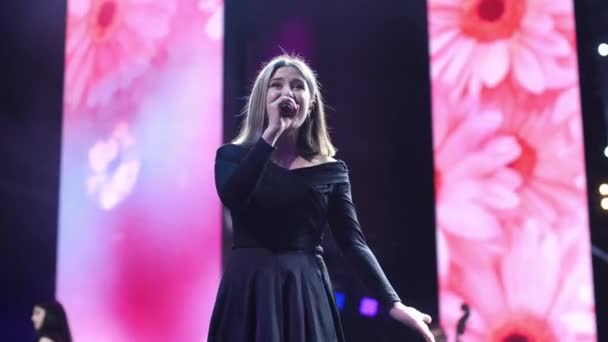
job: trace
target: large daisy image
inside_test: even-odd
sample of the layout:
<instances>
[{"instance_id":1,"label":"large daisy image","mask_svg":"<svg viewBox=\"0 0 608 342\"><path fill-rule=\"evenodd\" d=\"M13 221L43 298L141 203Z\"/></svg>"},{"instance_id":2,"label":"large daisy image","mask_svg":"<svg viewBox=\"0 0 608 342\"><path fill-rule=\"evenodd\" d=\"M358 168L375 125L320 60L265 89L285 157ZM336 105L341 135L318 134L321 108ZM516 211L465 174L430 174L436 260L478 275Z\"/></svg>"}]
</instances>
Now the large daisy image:
<instances>
[{"instance_id":1,"label":"large daisy image","mask_svg":"<svg viewBox=\"0 0 608 342\"><path fill-rule=\"evenodd\" d=\"M452 96L460 96L466 94L476 97L483 88L492 88L505 81L509 80L522 89L533 94L539 94L548 89L560 88L575 82L576 72L574 48L570 39L571 33L563 23L563 17L572 13L572 5L570 0L429 0L430 14L430 47L433 79L449 86L453 89Z\"/></svg>"},{"instance_id":2,"label":"large daisy image","mask_svg":"<svg viewBox=\"0 0 608 342\"><path fill-rule=\"evenodd\" d=\"M153 60L163 46L163 41L169 34L172 18L176 10L176 4L174 0L157 1L153 0L75 0L69 2L68 8L66 54L65 103L68 113L107 104L118 91L128 89L134 80L152 66Z\"/></svg>"}]
</instances>

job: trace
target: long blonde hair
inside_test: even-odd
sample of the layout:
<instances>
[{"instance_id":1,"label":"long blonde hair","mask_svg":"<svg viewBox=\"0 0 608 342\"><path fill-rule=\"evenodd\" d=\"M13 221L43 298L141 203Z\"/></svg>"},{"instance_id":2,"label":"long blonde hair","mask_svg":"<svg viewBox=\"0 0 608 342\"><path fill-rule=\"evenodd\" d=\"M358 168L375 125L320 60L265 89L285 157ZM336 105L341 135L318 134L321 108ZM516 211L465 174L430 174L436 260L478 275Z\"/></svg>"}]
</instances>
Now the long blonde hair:
<instances>
[{"instance_id":1,"label":"long blonde hair","mask_svg":"<svg viewBox=\"0 0 608 342\"><path fill-rule=\"evenodd\" d=\"M247 146L252 145L260 138L267 123L266 109L266 96L270 80L276 71L282 67L293 67L299 71L307 83L311 96L311 110L305 121L299 129L297 143L297 149L299 154L304 157L309 158L319 155L327 157L333 157L337 151L331 141L326 122L324 102L320 92L320 86L315 73L302 58L294 55L284 54L274 58L265 64L257 76L250 95L247 100L247 104L242 113L245 117L239 133L232 143Z\"/></svg>"}]
</instances>

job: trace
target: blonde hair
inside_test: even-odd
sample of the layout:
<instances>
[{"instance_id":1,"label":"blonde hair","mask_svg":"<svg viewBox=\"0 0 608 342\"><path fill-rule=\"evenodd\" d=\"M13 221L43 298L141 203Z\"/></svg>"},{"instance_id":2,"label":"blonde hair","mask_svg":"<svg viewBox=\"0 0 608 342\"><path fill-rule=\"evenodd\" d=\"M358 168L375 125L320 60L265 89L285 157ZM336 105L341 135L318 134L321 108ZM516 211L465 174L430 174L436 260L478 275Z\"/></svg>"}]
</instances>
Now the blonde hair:
<instances>
[{"instance_id":1,"label":"blonde hair","mask_svg":"<svg viewBox=\"0 0 608 342\"><path fill-rule=\"evenodd\" d=\"M311 158L318 155L329 157L333 157L337 151L331 141L326 122L325 109L316 75L301 57L287 54L283 54L274 58L265 64L256 78L250 95L247 99L247 104L242 113L245 117L239 133L232 143L247 146L252 145L260 138L267 123L266 104L266 96L270 80L276 71L282 67L292 67L298 70L307 83L311 96L311 110L298 132L297 147L298 152L302 157Z\"/></svg>"}]
</instances>

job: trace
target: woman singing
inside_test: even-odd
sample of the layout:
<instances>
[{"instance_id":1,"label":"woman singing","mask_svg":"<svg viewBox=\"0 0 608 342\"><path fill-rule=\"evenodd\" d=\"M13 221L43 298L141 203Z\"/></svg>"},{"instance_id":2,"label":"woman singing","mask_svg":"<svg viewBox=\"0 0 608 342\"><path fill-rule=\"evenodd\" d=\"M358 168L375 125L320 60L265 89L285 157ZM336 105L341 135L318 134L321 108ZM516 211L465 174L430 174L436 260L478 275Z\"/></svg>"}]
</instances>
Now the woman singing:
<instances>
[{"instance_id":1,"label":"woman singing","mask_svg":"<svg viewBox=\"0 0 608 342\"><path fill-rule=\"evenodd\" d=\"M249 98L241 131L231 144L222 145L217 151L215 169L216 187L221 200L231 213L234 232L233 250L222 279L211 319L208 342L272 342L345 341L330 281L322 256L321 244L324 228L328 223L343 254L350 260L369 289L389 311L391 317L419 331L427 341L434 341L428 326L431 317L403 304L387 279L367 244L355 212L346 163L332 158L337 150L332 145L327 129L323 102L315 74L299 57L283 55L272 59L258 75Z\"/></svg>"}]
</instances>

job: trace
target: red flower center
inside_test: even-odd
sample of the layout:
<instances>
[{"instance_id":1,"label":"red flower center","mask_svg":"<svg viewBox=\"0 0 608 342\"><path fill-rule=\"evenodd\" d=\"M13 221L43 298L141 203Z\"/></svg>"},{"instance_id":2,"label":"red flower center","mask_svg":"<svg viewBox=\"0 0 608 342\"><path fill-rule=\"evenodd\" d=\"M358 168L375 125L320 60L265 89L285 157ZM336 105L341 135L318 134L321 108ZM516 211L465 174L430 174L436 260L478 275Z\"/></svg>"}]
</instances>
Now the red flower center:
<instances>
[{"instance_id":1,"label":"red flower center","mask_svg":"<svg viewBox=\"0 0 608 342\"><path fill-rule=\"evenodd\" d=\"M526 0L464 0L461 11L461 28L464 33L477 39L486 42L510 37L517 31L519 27L526 8Z\"/></svg>"},{"instance_id":2,"label":"red flower center","mask_svg":"<svg viewBox=\"0 0 608 342\"><path fill-rule=\"evenodd\" d=\"M104 2L101 6L97 16L98 20L98 26L104 28L109 27L111 24L115 16L117 7L115 2Z\"/></svg>"},{"instance_id":3,"label":"red flower center","mask_svg":"<svg viewBox=\"0 0 608 342\"><path fill-rule=\"evenodd\" d=\"M489 22L493 22L501 18L505 11L505 5L503 0L487 0L481 2L478 7L478 14L481 19Z\"/></svg>"},{"instance_id":4,"label":"red flower center","mask_svg":"<svg viewBox=\"0 0 608 342\"><path fill-rule=\"evenodd\" d=\"M523 313L511 315L497 325L492 329L490 329L488 341L497 342L555 342L557 340L549 324L544 320L540 319L534 315Z\"/></svg>"},{"instance_id":5,"label":"red flower center","mask_svg":"<svg viewBox=\"0 0 608 342\"><path fill-rule=\"evenodd\" d=\"M121 6L119 2L115 0L100 0L95 2L90 18L90 23L93 34L96 39L102 41L107 39L112 33L120 22L119 18Z\"/></svg>"},{"instance_id":6,"label":"red flower center","mask_svg":"<svg viewBox=\"0 0 608 342\"><path fill-rule=\"evenodd\" d=\"M524 181L532 177L538 160L538 155L536 150L525 140L517 136L517 141L521 149L521 152L519 158L512 162L509 166L514 169L518 171L524 180Z\"/></svg>"}]
</instances>

